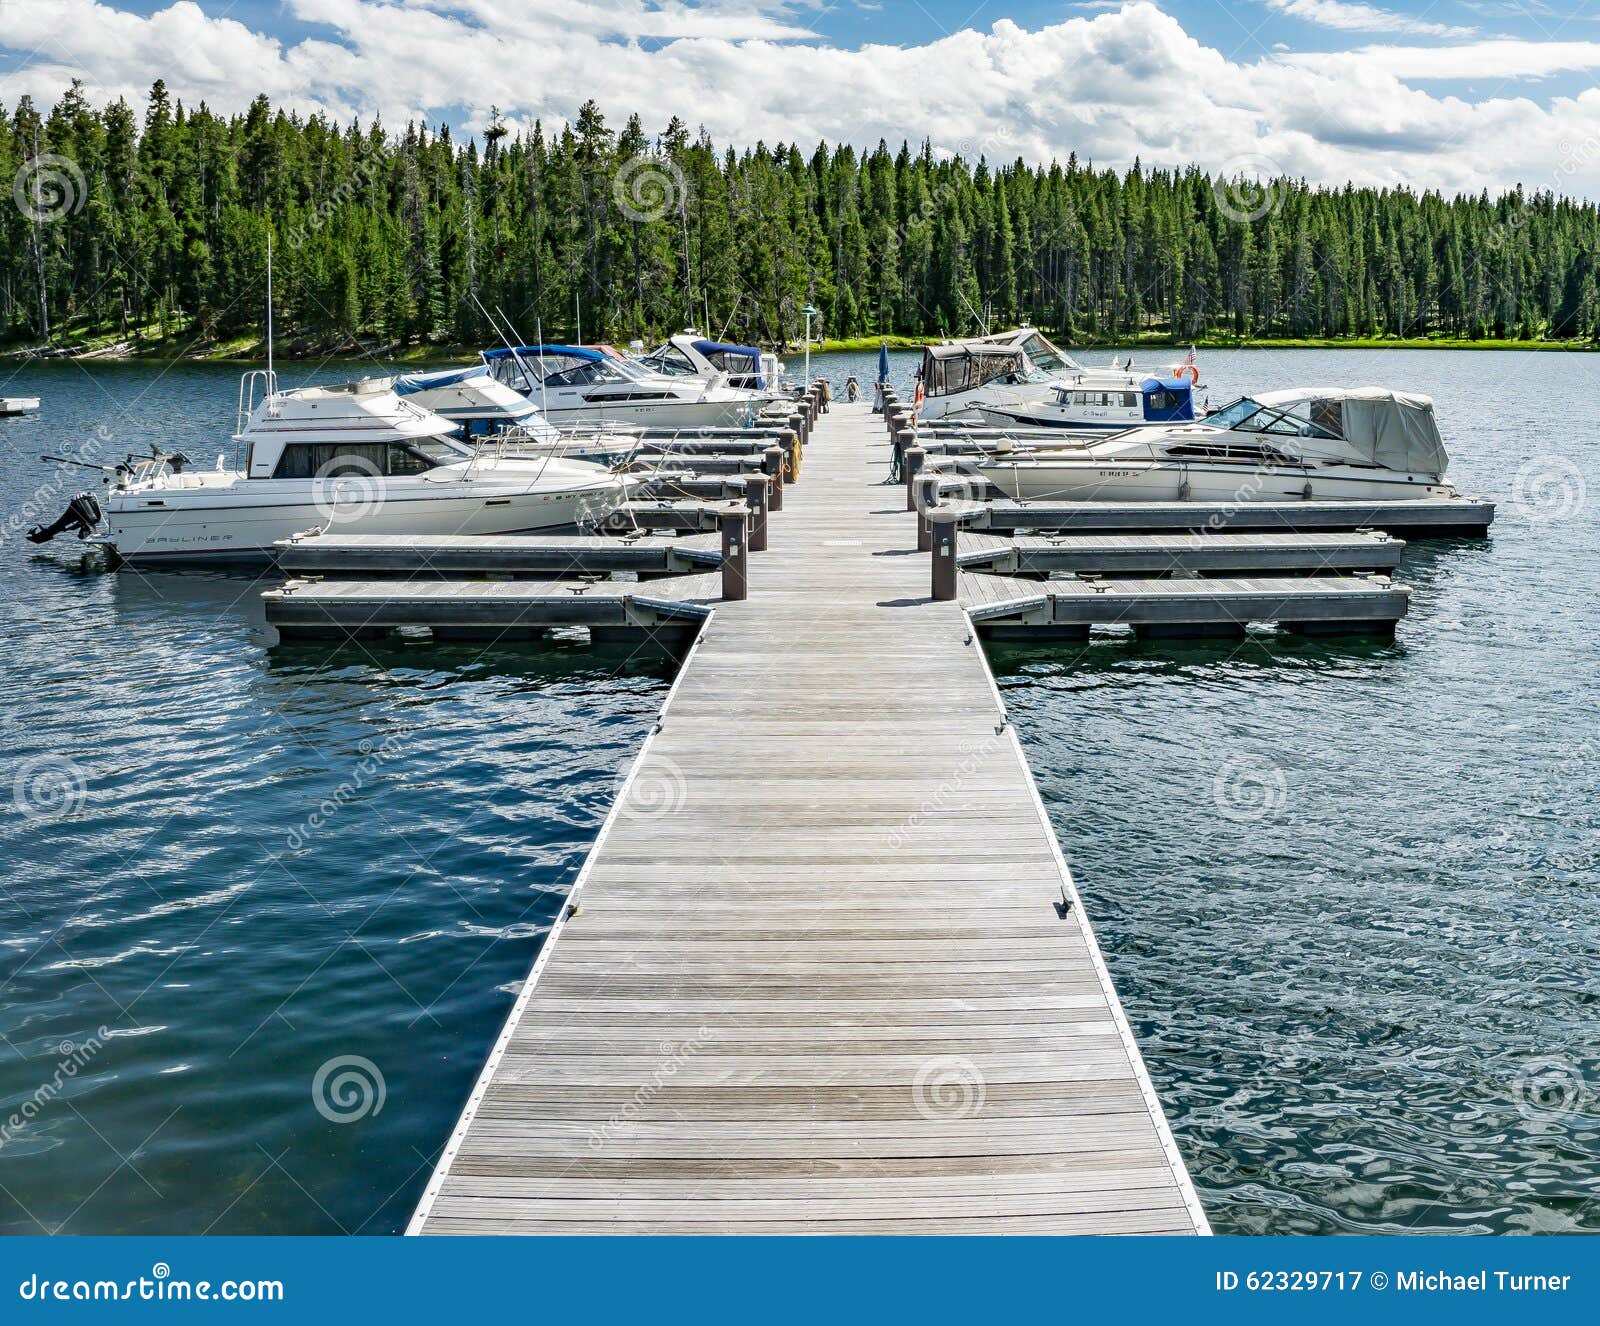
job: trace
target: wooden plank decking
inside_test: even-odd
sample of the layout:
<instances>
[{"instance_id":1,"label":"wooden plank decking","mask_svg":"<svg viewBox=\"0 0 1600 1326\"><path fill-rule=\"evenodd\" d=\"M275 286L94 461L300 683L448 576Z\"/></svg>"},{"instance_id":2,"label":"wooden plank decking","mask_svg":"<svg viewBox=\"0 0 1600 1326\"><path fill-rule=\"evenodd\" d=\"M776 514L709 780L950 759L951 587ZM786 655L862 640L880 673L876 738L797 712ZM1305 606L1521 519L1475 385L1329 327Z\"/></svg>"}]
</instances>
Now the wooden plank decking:
<instances>
[{"instance_id":1,"label":"wooden plank decking","mask_svg":"<svg viewBox=\"0 0 1600 1326\"><path fill-rule=\"evenodd\" d=\"M974 632L959 604L929 601L929 569L899 488L883 486L882 426L862 406L836 405L814 434L803 479L771 522L769 551L752 557L749 600L717 604L582 871L567 912L545 944L410 1226L421 1233L976 1233L1205 1232L1205 1221L1142 1065Z\"/></svg>"}]
</instances>

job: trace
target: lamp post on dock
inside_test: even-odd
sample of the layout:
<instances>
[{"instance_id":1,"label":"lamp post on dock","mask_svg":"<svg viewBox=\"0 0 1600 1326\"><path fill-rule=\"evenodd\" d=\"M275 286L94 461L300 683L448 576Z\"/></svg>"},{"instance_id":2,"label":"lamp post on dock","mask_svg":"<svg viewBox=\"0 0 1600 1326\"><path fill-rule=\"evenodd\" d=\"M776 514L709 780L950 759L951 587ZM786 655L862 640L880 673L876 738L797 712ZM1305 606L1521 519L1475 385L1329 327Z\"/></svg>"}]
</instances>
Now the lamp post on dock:
<instances>
[{"instance_id":1,"label":"lamp post on dock","mask_svg":"<svg viewBox=\"0 0 1600 1326\"><path fill-rule=\"evenodd\" d=\"M802 310L805 320L805 388L810 389L811 320L815 316L820 316L821 311L808 303Z\"/></svg>"}]
</instances>

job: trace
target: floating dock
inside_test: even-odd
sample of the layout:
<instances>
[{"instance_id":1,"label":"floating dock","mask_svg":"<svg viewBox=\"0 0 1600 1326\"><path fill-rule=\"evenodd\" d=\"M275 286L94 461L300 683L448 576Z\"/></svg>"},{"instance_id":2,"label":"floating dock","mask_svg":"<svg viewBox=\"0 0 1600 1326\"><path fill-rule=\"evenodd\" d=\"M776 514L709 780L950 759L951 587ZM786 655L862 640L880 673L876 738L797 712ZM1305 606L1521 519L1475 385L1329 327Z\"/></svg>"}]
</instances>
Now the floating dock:
<instances>
[{"instance_id":1,"label":"floating dock","mask_svg":"<svg viewBox=\"0 0 1600 1326\"><path fill-rule=\"evenodd\" d=\"M276 565L291 573L428 576L447 578L545 576L621 572L657 576L703 571L721 566L720 538L709 534L669 537L646 535L636 537L517 535L489 536L347 535L312 533L277 543Z\"/></svg>"},{"instance_id":2,"label":"floating dock","mask_svg":"<svg viewBox=\"0 0 1600 1326\"><path fill-rule=\"evenodd\" d=\"M1041 537L1001 537L963 532L957 553L961 569L1010 574L1090 573L1100 575L1162 576L1175 574L1302 573L1314 574L1391 571L1399 566L1406 544L1381 532L1321 533L1116 535L1064 534Z\"/></svg>"},{"instance_id":3,"label":"floating dock","mask_svg":"<svg viewBox=\"0 0 1600 1326\"><path fill-rule=\"evenodd\" d=\"M1255 531L1306 532L1378 530L1403 538L1480 537L1486 535L1496 510L1493 502L1464 498L1364 502L1301 500L1283 503L1252 501L1224 504L1197 502L1018 502L1003 498L971 504L974 528L990 530L1068 530L1076 532L1232 532Z\"/></svg>"},{"instance_id":4,"label":"floating dock","mask_svg":"<svg viewBox=\"0 0 1600 1326\"><path fill-rule=\"evenodd\" d=\"M930 599L930 563L900 489L881 484L887 449L866 404L833 406L808 440L805 477L772 520L769 548L751 559L749 598L715 604L472 1090L409 1229L423 1234L926 1234L1203 1233L1208 1229L968 616L958 602Z\"/></svg>"}]
</instances>

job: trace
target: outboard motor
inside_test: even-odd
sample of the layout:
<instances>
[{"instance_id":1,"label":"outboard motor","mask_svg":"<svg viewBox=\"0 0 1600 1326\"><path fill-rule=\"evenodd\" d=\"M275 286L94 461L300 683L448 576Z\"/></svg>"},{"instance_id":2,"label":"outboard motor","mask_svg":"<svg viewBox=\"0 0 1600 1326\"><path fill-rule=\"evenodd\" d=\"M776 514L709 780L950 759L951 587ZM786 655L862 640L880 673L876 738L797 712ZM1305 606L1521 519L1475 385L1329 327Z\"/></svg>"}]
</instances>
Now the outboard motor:
<instances>
[{"instance_id":1,"label":"outboard motor","mask_svg":"<svg viewBox=\"0 0 1600 1326\"><path fill-rule=\"evenodd\" d=\"M33 526L25 533L28 540L35 544L43 544L69 529L76 531L80 540L87 538L99 524L102 518L102 512L98 502L92 492L84 491L73 498L61 516L48 526Z\"/></svg>"}]
</instances>

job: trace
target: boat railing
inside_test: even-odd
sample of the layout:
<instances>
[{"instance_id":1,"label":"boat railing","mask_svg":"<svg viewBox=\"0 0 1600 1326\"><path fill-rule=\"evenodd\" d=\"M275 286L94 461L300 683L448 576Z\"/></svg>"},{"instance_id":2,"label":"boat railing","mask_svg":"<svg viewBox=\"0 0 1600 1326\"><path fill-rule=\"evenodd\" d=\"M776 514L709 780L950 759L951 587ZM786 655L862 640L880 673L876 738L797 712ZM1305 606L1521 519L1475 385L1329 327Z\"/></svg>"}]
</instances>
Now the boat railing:
<instances>
[{"instance_id":1,"label":"boat railing","mask_svg":"<svg viewBox=\"0 0 1600 1326\"><path fill-rule=\"evenodd\" d=\"M257 390L260 389L260 400L268 404L268 418L276 418L278 414L277 398L279 394L278 379L273 369L256 369L242 374L240 380L235 433L242 433L257 404Z\"/></svg>"}]
</instances>

